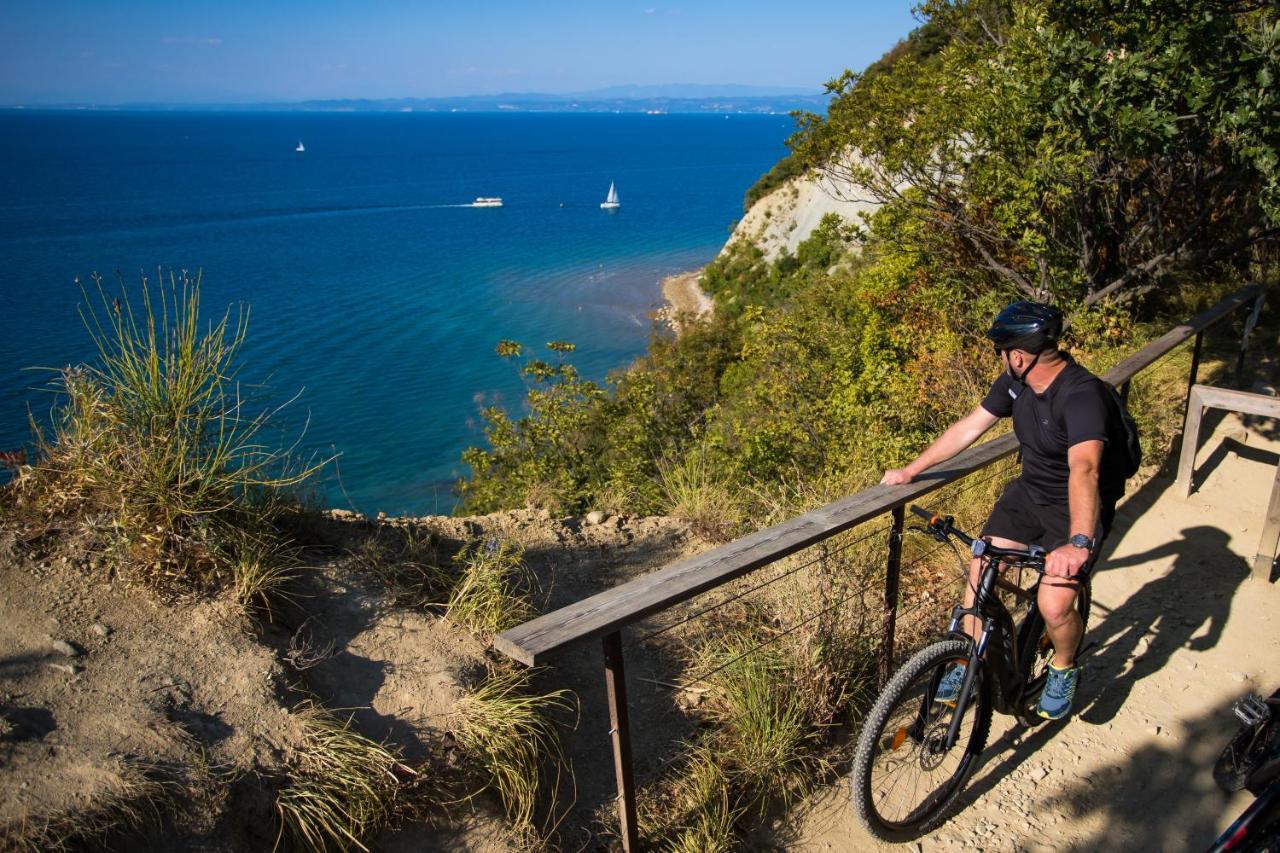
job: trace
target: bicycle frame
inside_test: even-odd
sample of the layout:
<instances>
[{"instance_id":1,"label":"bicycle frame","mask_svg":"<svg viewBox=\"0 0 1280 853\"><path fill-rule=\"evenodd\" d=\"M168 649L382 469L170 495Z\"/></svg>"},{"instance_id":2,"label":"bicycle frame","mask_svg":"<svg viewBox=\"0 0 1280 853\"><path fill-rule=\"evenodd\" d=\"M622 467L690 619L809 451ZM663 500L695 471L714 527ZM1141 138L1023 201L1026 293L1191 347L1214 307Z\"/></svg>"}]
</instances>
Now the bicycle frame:
<instances>
[{"instance_id":1,"label":"bicycle frame","mask_svg":"<svg viewBox=\"0 0 1280 853\"><path fill-rule=\"evenodd\" d=\"M993 707L998 713L1020 717L1026 685L1022 679L1016 632L1012 617L995 592L997 587L1015 590L1029 599L1028 619L1037 608L1035 597L1015 586L1000 584L1000 558L990 555L984 566L971 608L955 605L947 633L948 638L964 640L969 646L969 651L965 679L959 693L945 741L946 748L951 748L958 737L960 724L977 679L984 677L991 679ZM977 641L962 629L966 616L981 621L982 628ZM986 553L987 543L980 539L973 541L972 549L974 556L981 557ZM994 651L989 654L993 637L995 641Z\"/></svg>"}]
</instances>

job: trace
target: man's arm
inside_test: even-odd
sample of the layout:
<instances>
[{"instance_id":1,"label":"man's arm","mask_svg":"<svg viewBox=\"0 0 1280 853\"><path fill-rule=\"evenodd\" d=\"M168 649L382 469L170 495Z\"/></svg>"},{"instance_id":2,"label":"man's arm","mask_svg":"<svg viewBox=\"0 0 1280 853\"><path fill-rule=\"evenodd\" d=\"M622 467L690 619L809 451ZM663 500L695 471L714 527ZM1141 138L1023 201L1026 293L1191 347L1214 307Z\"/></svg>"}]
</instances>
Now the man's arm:
<instances>
[{"instance_id":1,"label":"man's arm","mask_svg":"<svg viewBox=\"0 0 1280 853\"><path fill-rule=\"evenodd\" d=\"M1096 532L1100 508L1099 485L1099 474L1104 445L1102 440L1086 440L1071 446L1068 450L1069 477L1068 482L1068 495L1070 522L1069 534L1083 533L1093 539ZM1068 578L1075 576L1087 563L1090 556L1089 550L1066 544L1056 549L1048 555L1045 570L1047 575Z\"/></svg>"},{"instance_id":2,"label":"man's arm","mask_svg":"<svg viewBox=\"0 0 1280 853\"><path fill-rule=\"evenodd\" d=\"M881 481L884 485L896 485L910 483L925 470L949 459L971 445L997 422L998 418L979 405L963 418L952 425L914 460L905 467L886 471Z\"/></svg>"}]
</instances>

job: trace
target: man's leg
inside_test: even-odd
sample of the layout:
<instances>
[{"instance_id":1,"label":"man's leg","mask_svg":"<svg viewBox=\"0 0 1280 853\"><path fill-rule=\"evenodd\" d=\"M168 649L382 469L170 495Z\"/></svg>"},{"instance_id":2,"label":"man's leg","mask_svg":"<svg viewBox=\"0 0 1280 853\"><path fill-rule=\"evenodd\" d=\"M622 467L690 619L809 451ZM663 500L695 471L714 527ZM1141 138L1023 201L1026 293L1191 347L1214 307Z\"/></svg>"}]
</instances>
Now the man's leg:
<instances>
[{"instance_id":1,"label":"man's leg","mask_svg":"<svg viewBox=\"0 0 1280 853\"><path fill-rule=\"evenodd\" d=\"M1053 578L1046 576L1040 582L1038 597L1038 607L1045 622L1047 632L1054 648L1053 665L1061 670L1075 665L1075 655L1083 635L1083 623L1075 607L1080 581L1073 579Z\"/></svg>"},{"instance_id":2,"label":"man's leg","mask_svg":"<svg viewBox=\"0 0 1280 853\"><path fill-rule=\"evenodd\" d=\"M973 558L970 564L968 578L963 596L963 604L965 608L972 608L975 602L976 592L983 568L983 560L979 558ZM1010 539L998 536L989 536L990 543L998 548L1020 549L1027 548L1026 544ZM979 621L974 617L965 617L963 626L966 633L977 641L979 635L980 627Z\"/></svg>"},{"instance_id":3,"label":"man's leg","mask_svg":"<svg viewBox=\"0 0 1280 853\"><path fill-rule=\"evenodd\" d=\"M935 701L950 706L955 705L964 680L966 667L961 661L947 669L935 695ZM975 557L971 562L963 596L963 604L966 609L973 608L976 597L976 592L983 569L983 561ZM979 618L972 616L965 616L962 625L963 630L977 642L981 629ZM989 536L991 543L997 547L1010 548L1023 548L1027 546L1013 540L996 536Z\"/></svg>"}]
</instances>

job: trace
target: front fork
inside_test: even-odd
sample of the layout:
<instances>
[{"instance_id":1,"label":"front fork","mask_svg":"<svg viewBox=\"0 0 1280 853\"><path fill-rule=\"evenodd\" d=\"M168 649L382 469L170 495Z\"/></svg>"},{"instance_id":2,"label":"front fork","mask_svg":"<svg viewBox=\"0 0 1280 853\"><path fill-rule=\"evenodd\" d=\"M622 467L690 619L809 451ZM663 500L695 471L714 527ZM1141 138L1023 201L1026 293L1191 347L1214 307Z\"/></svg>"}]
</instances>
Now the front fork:
<instances>
[{"instance_id":1,"label":"front fork","mask_svg":"<svg viewBox=\"0 0 1280 853\"><path fill-rule=\"evenodd\" d=\"M943 745L943 750L950 750L958 740L960 724L976 681L981 677L980 671L993 627L992 620L979 614L976 601L975 607L971 609L955 606L947 635L966 640L970 647L964 681L958 694ZM973 616L982 620L982 630L977 641L962 630L963 621L966 616Z\"/></svg>"}]
</instances>

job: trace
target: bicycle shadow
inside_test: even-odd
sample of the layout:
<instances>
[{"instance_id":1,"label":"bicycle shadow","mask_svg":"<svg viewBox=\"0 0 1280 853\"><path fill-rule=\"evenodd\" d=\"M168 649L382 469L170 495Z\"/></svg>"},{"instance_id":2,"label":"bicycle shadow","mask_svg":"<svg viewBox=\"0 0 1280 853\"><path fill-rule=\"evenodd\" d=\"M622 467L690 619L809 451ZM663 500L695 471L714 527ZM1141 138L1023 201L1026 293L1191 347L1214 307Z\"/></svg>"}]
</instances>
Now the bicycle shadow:
<instances>
[{"instance_id":1,"label":"bicycle shadow","mask_svg":"<svg viewBox=\"0 0 1280 853\"><path fill-rule=\"evenodd\" d=\"M1102 817L1102 824L1087 840L1074 840L1060 849L1075 851L1114 850L1192 850L1208 848L1226 817L1240 811L1249 798L1243 794L1231 795L1217 788L1212 778L1212 766L1237 725L1227 702L1200 716L1175 721L1170 728L1178 731L1176 737L1158 736L1131 750L1125 750L1113 761L1070 783L1065 789L1037 800L1035 808L1063 814L1075 826L1091 817ZM1160 814L1177 815L1177 820L1152 819Z\"/></svg>"}]
</instances>

